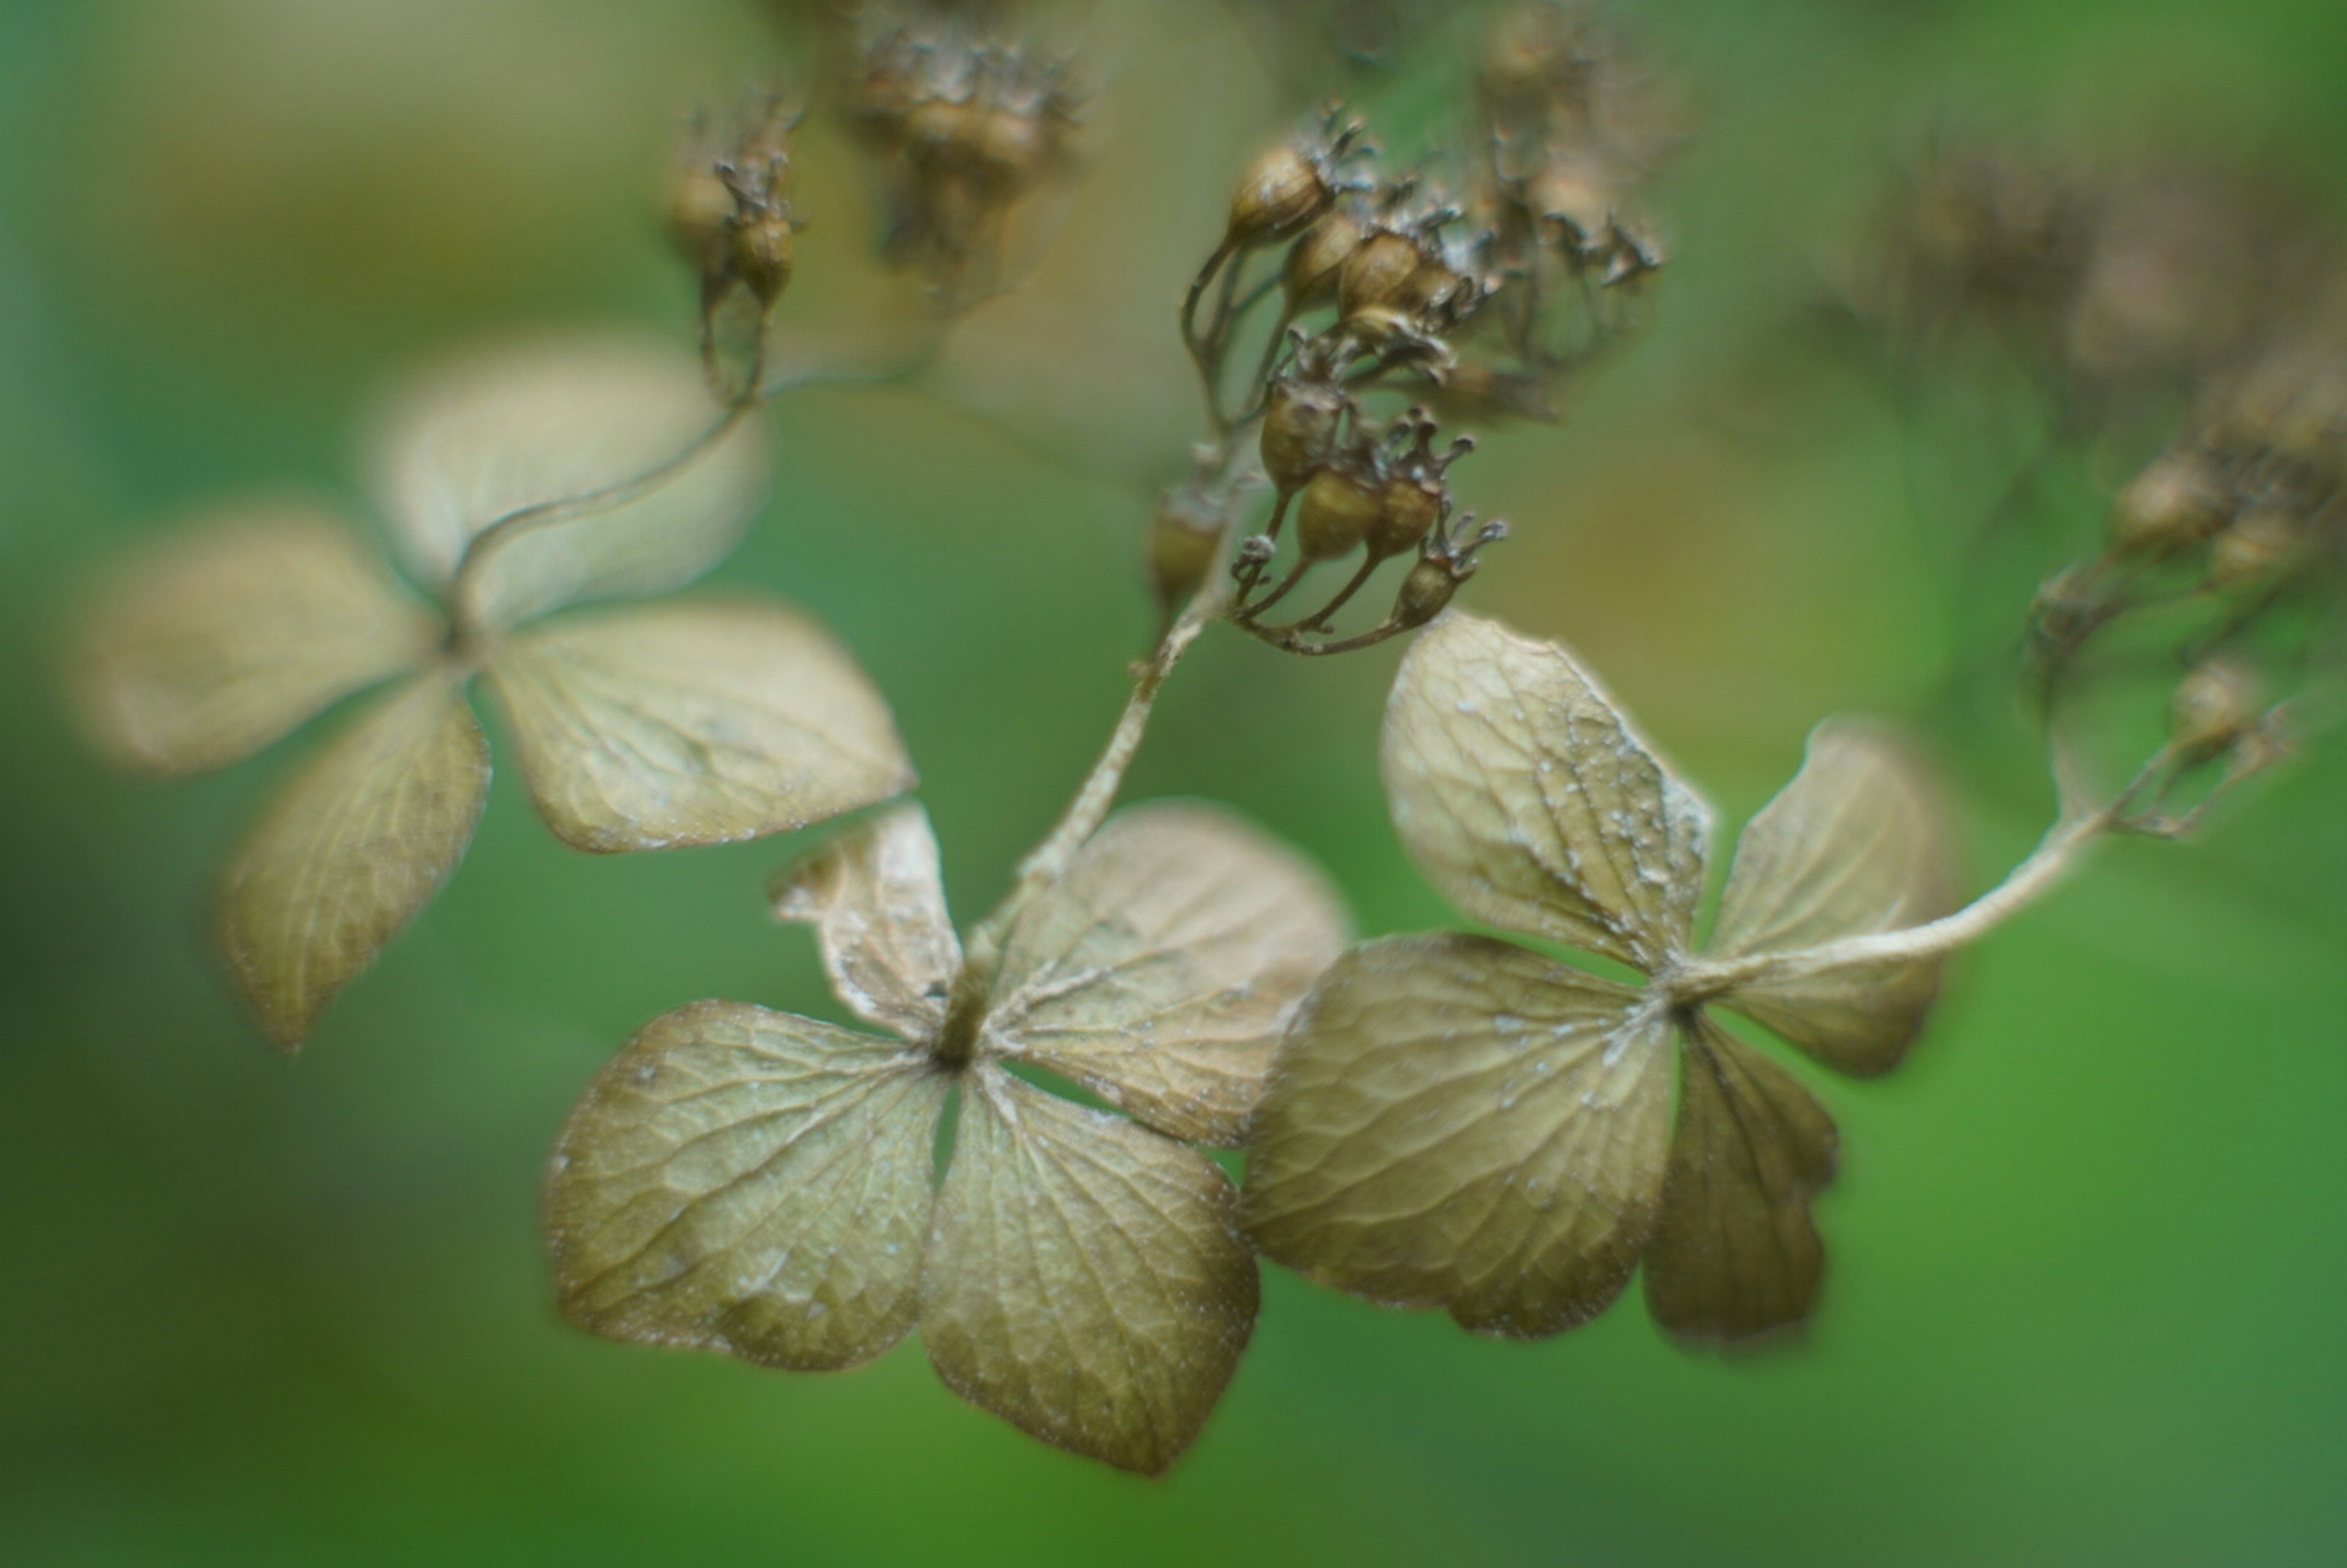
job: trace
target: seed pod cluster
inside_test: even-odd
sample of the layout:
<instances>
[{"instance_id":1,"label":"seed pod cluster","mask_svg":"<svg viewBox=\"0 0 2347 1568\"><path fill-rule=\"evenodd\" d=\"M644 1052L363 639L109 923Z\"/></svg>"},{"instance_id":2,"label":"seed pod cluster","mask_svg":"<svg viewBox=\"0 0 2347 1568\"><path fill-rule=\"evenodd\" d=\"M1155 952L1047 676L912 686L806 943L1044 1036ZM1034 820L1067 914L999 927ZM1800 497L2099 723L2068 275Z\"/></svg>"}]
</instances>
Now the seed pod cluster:
<instances>
[{"instance_id":1,"label":"seed pod cluster","mask_svg":"<svg viewBox=\"0 0 2347 1568\"><path fill-rule=\"evenodd\" d=\"M886 169L890 215L887 252L901 263L916 266L943 292L993 286L1005 221L1014 208L1071 160L1078 108L1066 58L1048 54L1031 39L998 33L982 15L932 0L927 4L864 6L842 93L846 118Z\"/></svg>"},{"instance_id":2,"label":"seed pod cluster","mask_svg":"<svg viewBox=\"0 0 2347 1568\"><path fill-rule=\"evenodd\" d=\"M699 274L705 322L736 288L745 291L762 309L770 308L788 286L794 264L796 218L793 210L790 137L794 123L779 92L762 92L732 136L715 136L704 124L696 126L689 152L672 169L664 203L672 241Z\"/></svg>"}]
</instances>

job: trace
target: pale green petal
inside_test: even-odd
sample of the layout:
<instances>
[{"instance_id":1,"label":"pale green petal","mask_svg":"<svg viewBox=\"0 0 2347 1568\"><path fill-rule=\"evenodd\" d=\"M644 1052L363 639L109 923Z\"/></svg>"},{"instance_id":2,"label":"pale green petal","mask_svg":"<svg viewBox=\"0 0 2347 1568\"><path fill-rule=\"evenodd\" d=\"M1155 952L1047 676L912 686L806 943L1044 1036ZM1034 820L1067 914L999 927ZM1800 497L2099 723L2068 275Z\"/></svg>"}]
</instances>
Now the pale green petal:
<instances>
[{"instance_id":1,"label":"pale green petal","mask_svg":"<svg viewBox=\"0 0 2347 1568\"><path fill-rule=\"evenodd\" d=\"M911 1040L931 1039L944 1021L946 1001L963 956L950 923L940 874L938 848L926 812L917 802L884 810L783 873L772 891L776 917L815 925L827 973L839 998L866 1019Z\"/></svg>"},{"instance_id":2,"label":"pale green petal","mask_svg":"<svg viewBox=\"0 0 2347 1568\"><path fill-rule=\"evenodd\" d=\"M992 1048L1065 1074L1160 1131L1189 1141L1233 1144L1243 1135L1279 1034L1297 1001L1342 949L1348 925L1339 899L1319 872L1292 850L1228 813L1193 803L1154 803L1113 816L1088 844L1063 878L1023 910L1009 939L989 1022Z\"/></svg>"},{"instance_id":3,"label":"pale green petal","mask_svg":"<svg viewBox=\"0 0 2347 1568\"><path fill-rule=\"evenodd\" d=\"M843 648L815 622L772 600L707 597L589 611L510 637L497 651L487 672L509 717L526 784L552 829L573 847L603 853L736 841L803 827L905 791L915 778L886 703Z\"/></svg>"},{"instance_id":4,"label":"pale green petal","mask_svg":"<svg viewBox=\"0 0 2347 1568\"><path fill-rule=\"evenodd\" d=\"M1885 734L1846 723L1832 723L1813 733L1801 773L1746 827L1724 895L1713 948L1726 957L1793 949L1925 923L1951 911L1958 904L1950 836L1929 778L1910 753ZM1792 980L1747 986L1721 999L1839 1069L1869 1075L1894 1066L1919 1032L1940 988L1942 958L1834 969Z\"/></svg>"},{"instance_id":5,"label":"pale green petal","mask_svg":"<svg viewBox=\"0 0 2347 1568\"><path fill-rule=\"evenodd\" d=\"M1669 1130L1671 1048L1667 1015L1633 990L1489 938L1446 934L1373 941L1346 955L1315 989L1282 1045L1249 1142L1245 1208L1249 1233L1266 1255L1319 1281L1385 1305L1446 1307L1467 1328L1517 1338L1555 1334L1603 1311L1626 1283L1655 1225Z\"/></svg>"},{"instance_id":6,"label":"pale green petal","mask_svg":"<svg viewBox=\"0 0 2347 1568\"><path fill-rule=\"evenodd\" d=\"M1423 873L1466 914L1489 924L1584 948L1652 970L1684 948L1703 884L1711 814L1700 798L1671 773L1590 674L1563 648L1516 635L1493 622L1452 611L1421 633L1402 662L1389 700L1380 750L1396 827Z\"/></svg>"},{"instance_id":7,"label":"pale green petal","mask_svg":"<svg viewBox=\"0 0 2347 1568\"><path fill-rule=\"evenodd\" d=\"M469 843L487 794L490 773L487 745L456 680L434 671L381 699L302 767L269 804L228 866L221 895L221 930L230 966L270 1036L288 1049L302 1043L332 996L369 965L376 954L438 890Z\"/></svg>"},{"instance_id":8,"label":"pale green petal","mask_svg":"<svg viewBox=\"0 0 2347 1568\"><path fill-rule=\"evenodd\" d=\"M942 1190L922 1292L920 1330L939 1374L959 1395L1044 1441L1136 1472L1162 1474L1194 1439L1231 1377L1252 1330L1260 1290L1255 1259L1235 1231L1235 1195L1218 1167L1196 1152L1112 1114L1051 1097L983 1062L969 1076L951 1165Z\"/></svg>"},{"instance_id":9,"label":"pale green petal","mask_svg":"<svg viewBox=\"0 0 2347 1568\"><path fill-rule=\"evenodd\" d=\"M1685 1049L1680 1102L1660 1218L1646 1262L1644 1288L1652 1313L1664 1327L1689 1340L1743 1345L1793 1327L1809 1318L1816 1305L1825 1256L1809 1213L1811 1198L1835 1175L1839 1136L1829 1117L1789 1074L1710 1022L1698 1019Z\"/></svg>"},{"instance_id":10,"label":"pale green petal","mask_svg":"<svg viewBox=\"0 0 2347 1568\"><path fill-rule=\"evenodd\" d=\"M565 505L496 547L480 577L475 605L487 625L511 626L571 601L663 592L700 576L730 550L764 490L767 467L761 425L753 415L736 419L710 448L648 487L631 483L671 463L724 419L693 355L657 337L607 332L560 337L468 354L431 368L413 380L379 418L373 445L375 489L408 560L426 582L447 584L475 536L521 509Z\"/></svg>"},{"instance_id":11,"label":"pale green petal","mask_svg":"<svg viewBox=\"0 0 2347 1568\"><path fill-rule=\"evenodd\" d=\"M354 691L423 663L438 636L438 624L331 515L302 502L252 504L193 523L129 563L105 587L77 633L71 671L85 726L117 761L164 774L224 765L250 755Z\"/></svg>"},{"instance_id":12,"label":"pale green petal","mask_svg":"<svg viewBox=\"0 0 2347 1568\"><path fill-rule=\"evenodd\" d=\"M880 1355L911 1327L934 1194L932 1151L948 1081L903 1045L739 1002L698 1002L652 1021L600 1071L571 1115L554 1153L545 1200L559 1307L571 1322L615 1339L720 1349L761 1364L802 1370L845 1368Z\"/></svg>"}]
</instances>

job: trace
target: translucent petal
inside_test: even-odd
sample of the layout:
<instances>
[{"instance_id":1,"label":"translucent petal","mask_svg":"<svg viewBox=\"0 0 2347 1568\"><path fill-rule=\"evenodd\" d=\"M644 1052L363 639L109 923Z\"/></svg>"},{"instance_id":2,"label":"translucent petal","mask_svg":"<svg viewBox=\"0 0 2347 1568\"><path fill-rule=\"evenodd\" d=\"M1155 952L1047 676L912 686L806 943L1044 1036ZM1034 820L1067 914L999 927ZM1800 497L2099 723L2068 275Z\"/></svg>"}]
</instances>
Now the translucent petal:
<instances>
[{"instance_id":1,"label":"translucent petal","mask_svg":"<svg viewBox=\"0 0 2347 1568\"><path fill-rule=\"evenodd\" d=\"M1635 991L1490 938L1441 934L1382 939L1352 950L1316 987L1282 1045L1250 1139L1245 1207L1248 1230L1264 1254L1317 1280L1382 1304L1447 1307L1465 1327L1520 1338L1551 1335L1595 1316L1621 1291L1655 1224L1669 1129L1670 1043L1667 1018Z\"/></svg>"},{"instance_id":2,"label":"translucent petal","mask_svg":"<svg viewBox=\"0 0 2347 1568\"><path fill-rule=\"evenodd\" d=\"M230 965L270 1036L289 1049L303 1041L333 993L366 968L379 949L434 896L465 852L487 795L490 766L485 741L455 679L434 671L384 697L305 764L271 803L228 866L222 887L221 931Z\"/></svg>"},{"instance_id":3,"label":"translucent petal","mask_svg":"<svg viewBox=\"0 0 2347 1568\"><path fill-rule=\"evenodd\" d=\"M473 537L513 512L630 487L617 504L567 507L554 519L507 537L481 569L476 606L486 623L507 627L579 600L662 592L702 575L730 549L762 492L767 467L757 420L741 418L712 448L648 487L629 484L674 459L723 418L693 356L657 338L594 333L458 357L420 374L379 418L374 446L374 487L406 556L421 577L436 585L450 581Z\"/></svg>"},{"instance_id":4,"label":"translucent petal","mask_svg":"<svg viewBox=\"0 0 2347 1568\"><path fill-rule=\"evenodd\" d=\"M168 774L224 765L250 755L354 690L423 663L439 632L436 621L328 514L296 501L245 507L195 523L128 565L104 590L77 636L72 671L82 715L95 740L128 765Z\"/></svg>"},{"instance_id":5,"label":"translucent petal","mask_svg":"<svg viewBox=\"0 0 2347 1568\"><path fill-rule=\"evenodd\" d=\"M1810 1218L1810 1199L1835 1175L1839 1136L1829 1117L1788 1073L1706 1020L1698 1020L1686 1044L1677 1124L1671 1149L1660 1221L1645 1263L1645 1291L1652 1313L1668 1330L1691 1340L1745 1343L1795 1327L1814 1311L1823 1267L1823 1249Z\"/></svg>"},{"instance_id":6,"label":"translucent petal","mask_svg":"<svg viewBox=\"0 0 2347 1568\"><path fill-rule=\"evenodd\" d=\"M836 1369L875 1358L911 1327L934 1194L933 1146L948 1082L902 1045L743 1003L704 1000L656 1019L600 1072L569 1118L550 1164L545 1204L559 1307L574 1324L615 1339L719 1349L764 1365L799 1369Z\"/></svg>"},{"instance_id":7,"label":"translucent petal","mask_svg":"<svg viewBox=\"0 0 2347 1568\"><path fill-rule=\"evenodd\" d=\"M1402 662L1389 704L1380 752L1396 827L1421 869L1461 910L1479 921L1601 952L1651 970L1684 947L1702 887L1711 813L1697 795L1671 774L1591 676L1561 647L1520 637L1495 623L1452 611L1422 632Z\"/></svg>"},{"instance_id":8,"label":"translucent petal","mask_svg":"<svg viewBox=\"0 0 2347 1568\"><path fill-rule=\"evenodd\" d=\"M938 1372L958 1394L1044 1441L1136 1472L1163 1473L1195 1437L1234 1371L1254 1326L1259 1287L1255 1258L1235 1231L1235 1196L1222 1172L1204 1155L1117 1116L1057 1099L982 1062L969 1077L952 1162L940 1197L922 1293L920 1328Z\"/></svg>"},{"instance_id":9,"label":"translucent petal","mask_svg":"<svg viewBox=\"0 0 2347 1568\"><path fill-rule=\"evenodd\" d=\"M945 1004L963 955L949 920L941 878L938 845L924 808L911 802L885 811L832 841L814 856L785 870L772 892L777 917L814 924L834 989L859 1016L914 1040L931 1038L945 1020Z\"/></svg>"},{"instance_id":10,"label":"translucent petal","mask_svg":"<svg viewBox=\"0 0 2347 1568\"><path fill-rule=\"evenodd\" d=\"M1932 784L1919 764L1891 738L1858 725L1832 722L1813 733L1801 773L1746 827L1726 886L1713 947L1727 957L1789 949L1923 923L1952 910L1958 901L1950 838ZM1837 1068L1867 1075L1893 1067L1920 1031L1939 989L1943 961L1930 958L1840 969L1795 980L1746 987L1722 999Z\"/></svg>"},{"instance_id":11,"label":"translucent petal","mask_svg":"<svg viewBox=\"0 0 2347 1568\"><path fill-rule=\"evenodd\" d=\"M1242 1137L1279 1034L1298 999L1340 952L1348 931L1343 907L1323 876L1292 850L1229 814L1191 803L1162 803L1120 812L1091 840L1064 878L1024 910L1009 939L989 1022L994 1048L1065 1074L1160 1131L1188 1141L1228 1144Z\"/></svg>"},{"instance_id":12,"label":"translucent petal","mask_svg":"<svg viewBox=\"0 0 2347 1568\"><path fill-rule=\"evenodd\" d=\"M510 638L497 651L487 671L509 716L525 782L549 826L572 846L600 853L730 842L798 828L903 792L915 779L886 703L846 651L815 623L772 600L702 598L587 612Z\"/></svg>"}]
</instances>

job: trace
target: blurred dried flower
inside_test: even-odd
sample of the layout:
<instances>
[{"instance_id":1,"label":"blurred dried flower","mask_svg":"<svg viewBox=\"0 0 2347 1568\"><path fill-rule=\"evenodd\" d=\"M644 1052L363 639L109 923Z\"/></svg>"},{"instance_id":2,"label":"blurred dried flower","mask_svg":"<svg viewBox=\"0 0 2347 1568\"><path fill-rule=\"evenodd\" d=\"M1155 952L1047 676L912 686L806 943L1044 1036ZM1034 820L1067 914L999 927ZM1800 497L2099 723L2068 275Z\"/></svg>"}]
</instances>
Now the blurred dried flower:
<instances>
[{"instance_id":1,"label":"blurred dried flower","mask_svg":"<svg viewBox=\"0 0 2347 1568\"><path fill-rule=\"evenodd\" d=\"M714 409L690 357L632 337L589 336L459 359L417 379L378 428L376 492L414 577L443 600L437 615L385 572L332 514L312 505L261 505L225 513L166 542L112 582L78 631L74 666L80 712L94 738L126 764L173 774L239 761L364 687L402 680L292 774L230 862L220 897L220 936L240 986L272 1038L289 1049L306 1040L326 1003L427 902L464 853L487 793L487 745L465 698L474 676L486 676L506 711L531 798L557 835L581 850L617 851L742 839L795 828L902 792L913 778L887 707L846 652L810 620L766 599L705 599L538 620L579 600L662 593L704 573L730 548L764 485L766 461L756 427Z\"/></svg>"}]
</instances>

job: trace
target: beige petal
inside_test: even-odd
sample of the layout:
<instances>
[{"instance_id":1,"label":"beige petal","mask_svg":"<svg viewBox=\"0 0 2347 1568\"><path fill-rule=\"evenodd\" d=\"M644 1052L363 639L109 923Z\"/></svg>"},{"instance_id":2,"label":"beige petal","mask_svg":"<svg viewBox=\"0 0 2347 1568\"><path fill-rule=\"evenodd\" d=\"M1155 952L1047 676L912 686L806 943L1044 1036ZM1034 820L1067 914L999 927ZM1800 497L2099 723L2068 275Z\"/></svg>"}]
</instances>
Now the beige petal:
<instances>
[{"instance_id":1,"label":"beige petal","mask_svg":"<svg viewBox=\"0 0 2347 1568\"><path fill-rule=\"evenodd\" d=\"M482 569L475 606L485 623L506 627L582 599L660 593L702 575L730 549L762 493L767 468L762 428L754 416L739 419L707 450L648 487L630 483L669 465L723 419L693 356L659 338L593 333L473 354L426 370L390 404L376 425L373 463L378 497L417 573L436 585L449 582L474 536L518 510L603 497L592 505L567 505L499 545Z\"/></svg>"},{"instance_id":2,"label":"beige petal","mask_svg":"<svg viewBox=\"0 0 2347 1568\"><path fill-rule=\"evenodd\" d=\"M560 1309L574 1324L615 1339L719 1349L764 1365L799 1369L836 1369L867 1360L891 1347L911 1327L934 1194L934 1144L948 1082L904 1045L743 1003L704 1000L656 1019L596 1076L558 1142L546 1191L547 1221Z\"/></svg>"},{"instance_id":3,"label":"beige petal","mask_svg":"<svg viewBox=\"0 0 2347 1568\"><path fill-rule=\"evenodd\" d=\"M1711 813L1697 795L1671 774L1590 674L1559 646L1522 638L1493 622L1451 611L1422 632L1402 662L1389 700L1380 750L1396 827L1422 871L1468 916L1501 927L1556 939L1652 969L1684 947L1702 887Z\"/></svg>"},{"instance_id":4,"label":"beige petal","mask_svg":"<svg viewBox=\"0 0 2347 1568\"><path fill-rule=\"evenodd\" d=\"M1327 880L1296 853L1231 815L1199 804L1163 802L1120 812L1090 841L1064 878L1024 909L1008 941L989 1023L994 1049L1065 1074L1164 1133L1190 1141L1229 1145L1242 1138L1281 1029L1306 990L1339 954L1348 933L1345 912Z\"/></svg>"},{"instance_id":5,"label":"beige petal","mask_svg":"<svg viewBox=\"0 0 2347 1568\"><path fill-rule=\"evenodd\" d=\"M1956 907L1956 877L1948 832L1936 795L1921 764L1890 737L1852 723L1829 723L1813 733L1801 773L1746 827L1726 888L1713 945L1724 957L1786 950L1924 923ZM1943 960L1927 959L1833 970L1796 980L1746 987L1722 999L1837 1068L1862 1075L1894 1066L1920 1031L1939 989Z\"/></svg>"},{"instance_id":6,"label":"beige petal","mask_svg":"<svg viewBox=\"0 0 2347 1568\"><path fill-rule=\"evenodd\" d=\"M1606 1307L1629 1278L1655 1223L1669 1129L1670 1058L1668 1020L1635 991L1490 938L1441 934L1382 939L1352 950L1316 987L1281 1047L1250 1139L1245 1210L1249 1232L1264 1253L1315 1279L1383 1304L1447 1307L1464 1327L1514 1337L1537 1337L1573 1327Z\"/></svg>"},{"instance_id":7,"label":"beige petal","mask_svg":"<svg viewBox=\"0 0 2347 1568\"><path fill-rule=\"evenodd\" d=\"M920 1330L940 1376L958 1394L1044 1441L1136 1472L1163 1473L1194 1439L1232 1374L1252 1330L1260 1290L1255 1259L1235 1231L1235 1196L1221 1171L1201 1153L1112 1114L1063 1102L982 1062L968 1078L955 1149L939 1202L922 1292Z\"/></svg>"},{"instance_id":8,"label":"beige petal","mask_svg":"<svg viewBox=\"0 0 2347 1568\"><path fill-rule=\"evenodd\" d=\"M1789 1074L1708 1021L1698 1019L1685 1050L1681 1095L1660 1220L1647 1259L1644 1287L1652 1314L1667 1328L1688 1340L1746 1343L1799 1324L1815 1309L1824 1255L1809 1214L1810 1200L1835 1174L1839 1136L1829 1117Z\"/></svg>"},{"instance_id":9,"label":"beige petal","mask_svg":"<svg viewBox=\"0 0 2347 1568\"><path fill-rule=\"evenodd\" d=\"M799 828L903 792L915 779L887 705L846 652L817 624L773 600L704 598L587 612L513 637L498 649L487 671L509 717L524 777L538 807L554 831L573 847L602 853L730 842Z\"/></svg>"},{"instance_id":10,"label":"beige petal","mask_svg":"<svg viewBox=\"0 0 2347 1568\"><path fill-rule=\"evenodd\" d=\"M944 1022L945 1002L963 957L948 916L940 873L938 847L925 810L914 802L881 812L784 873L772 892L777 917L814 924L835 991L861 1016L911 1040L928 1040Z\"/></svg>"},{"instance_id":11,"label":"beige petal","mask_svg":"<svg viewBox=\"0 0 2347 1568\"><path fill-rule=\"evenodd\" d=\"M383 698L306 763L271 803L228 866L220 899L223 942L232 969L271 1037L290 1050L306 1039L325 1005L435 894L461 858L486 800L490 774L487 745L456 679L436 670Z\"/></svg>"},{"instance_id":12,"label":"beige petal","mask_svg":"<svg viewBox=\"0 0 2347 1568\"><path fill-rule=\"evenodd\" d=\"M126 567L102 591L76 639L72 672L85 725L111 755L127 765L164 773L193 771L239 761L283 735L342 696L424 662L439 630L435 620L331 515L300 502L249 506L194 523Z\"/></svg>"}]
</instances>

